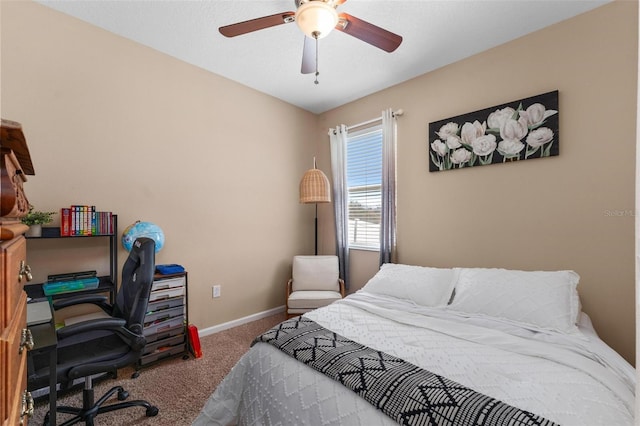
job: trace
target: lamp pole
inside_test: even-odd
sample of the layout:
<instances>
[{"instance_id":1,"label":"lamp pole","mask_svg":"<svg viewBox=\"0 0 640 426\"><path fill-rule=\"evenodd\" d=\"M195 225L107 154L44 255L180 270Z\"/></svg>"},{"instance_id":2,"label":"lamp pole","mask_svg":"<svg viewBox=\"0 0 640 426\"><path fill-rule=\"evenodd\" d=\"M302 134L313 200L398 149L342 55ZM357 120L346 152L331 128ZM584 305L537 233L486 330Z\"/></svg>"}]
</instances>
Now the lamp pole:
<instances>
[{"instance_id":1,"label":"lamp pole","mask_svg":"<svg viewBox=\"0 0 640 426\"><path fill-rule=\"evenodd\" d=\"M314 223L315 227L314 242L315 240L315 255L318 255L318 205L319 204L315 203L315 219Z\"/></svg>"}]
</instances>

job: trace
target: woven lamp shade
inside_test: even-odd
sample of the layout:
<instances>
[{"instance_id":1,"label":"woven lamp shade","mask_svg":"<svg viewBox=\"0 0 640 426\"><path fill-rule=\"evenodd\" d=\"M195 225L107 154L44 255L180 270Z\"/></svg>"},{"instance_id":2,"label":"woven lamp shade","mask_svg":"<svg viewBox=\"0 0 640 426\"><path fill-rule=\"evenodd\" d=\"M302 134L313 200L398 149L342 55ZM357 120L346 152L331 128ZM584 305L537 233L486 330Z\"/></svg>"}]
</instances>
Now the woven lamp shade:
<instances>
[{"instance_id":1,"label":"woven lamp shade","mask_svg":"<svg viewBox=\"0 0 640 426\"><path fill-rule=\"evenodd\" d=\"M314 168L306 171L301 180L299 188L300 196L300 203L324 203L331 202L329 181L326 175L319 169Z\"/></svg>"}]
</instances>

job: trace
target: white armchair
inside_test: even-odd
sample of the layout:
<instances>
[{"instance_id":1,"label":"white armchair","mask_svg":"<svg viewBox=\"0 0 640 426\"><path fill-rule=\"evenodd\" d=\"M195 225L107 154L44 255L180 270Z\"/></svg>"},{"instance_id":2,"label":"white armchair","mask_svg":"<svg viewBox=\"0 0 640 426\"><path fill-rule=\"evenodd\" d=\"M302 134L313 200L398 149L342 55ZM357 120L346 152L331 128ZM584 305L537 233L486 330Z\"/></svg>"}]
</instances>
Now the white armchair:
<instances>
[{"instance_id":1,"label":"white armchair","mask_svg":"<svg viewBox=\"0 0 640 426\"><path fill-rule=\"evenodd\" d=\"M329 304L344 297L345 293L344 281L339 278L339 270L338 257L331 255L324 255L320 256L294 256L292 272L292 278L287 282L286 301L286 307L287 319Z\"/></svg>"}]
</instances>

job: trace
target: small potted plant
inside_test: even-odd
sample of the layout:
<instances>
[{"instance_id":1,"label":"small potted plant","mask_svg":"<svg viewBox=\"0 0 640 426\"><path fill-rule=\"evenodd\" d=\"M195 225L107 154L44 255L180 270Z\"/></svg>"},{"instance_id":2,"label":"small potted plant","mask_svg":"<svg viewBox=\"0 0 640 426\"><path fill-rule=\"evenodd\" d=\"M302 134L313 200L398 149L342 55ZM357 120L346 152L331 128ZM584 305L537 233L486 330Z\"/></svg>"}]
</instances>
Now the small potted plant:
<instances>
[{"instance_id":1,"label":"small potted plant","mask_svg":"<svg viewBox=\"0 0 640 426\"><path fill-rule=\"evenodd\" d=\"M26 216L21 219L21 222L29 226L29 230L27 231L26 235L32 237L40 237L42 230L42 225L50 223L53 221L52 215L53 215L57 212L50 212L34 211L34 207L31 205L29 205L29 210Z\"/></svg>"}]
</instances>

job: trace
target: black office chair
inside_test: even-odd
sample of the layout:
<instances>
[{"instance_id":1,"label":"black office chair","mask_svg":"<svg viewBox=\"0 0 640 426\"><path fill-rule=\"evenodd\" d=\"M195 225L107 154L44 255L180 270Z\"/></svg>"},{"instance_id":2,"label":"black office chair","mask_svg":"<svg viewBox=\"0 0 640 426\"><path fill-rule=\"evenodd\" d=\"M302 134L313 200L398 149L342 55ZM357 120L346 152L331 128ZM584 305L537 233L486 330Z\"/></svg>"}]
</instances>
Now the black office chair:
<instances>
[{"instance_id":1,"label":"black office chair","mask_svg":"<svg viewBox=\"0 0 640 426\"><path fill-rule=\"evenodd\" d=\"M93 425L94 417L102 413L137 406L146 408L145 416L151 417L158 414L158 408L143 400L124 401L129 395L121 386L115 386L94 403L94 391L92 385L92 376L104 373L116 374L117 369L136 363L139 359L146 342L143 333L143 324L153 280L155 268L155 241L149 238L137 238L122 269L122 281L114 306L108 305L106 297L99 295L84 295L56 300L53 305L57 315L65 308L89 303L101 308L86 316L87 320L64 326L57 331L58 338L57 359L57 381L63 389L76 379L85 377L82 408L59 406L56 411L76 415L61 425L66 426L84 421L86 425ZM35 371L29 381L46 385L48 378L48 362L44 359L34 361ZM104 405L116 392L118 400L123 402L108 405ZM46 414L45 425L49 423L49 413Z\"/></svg>"}]
</instances>

